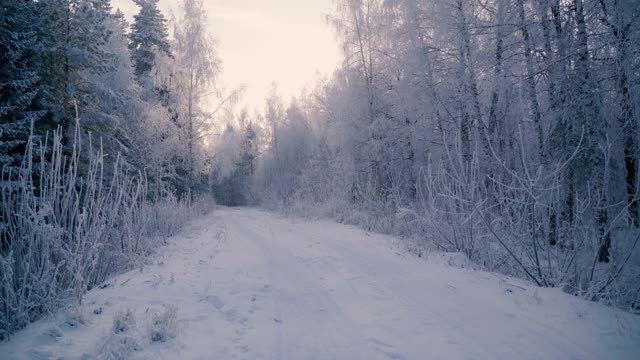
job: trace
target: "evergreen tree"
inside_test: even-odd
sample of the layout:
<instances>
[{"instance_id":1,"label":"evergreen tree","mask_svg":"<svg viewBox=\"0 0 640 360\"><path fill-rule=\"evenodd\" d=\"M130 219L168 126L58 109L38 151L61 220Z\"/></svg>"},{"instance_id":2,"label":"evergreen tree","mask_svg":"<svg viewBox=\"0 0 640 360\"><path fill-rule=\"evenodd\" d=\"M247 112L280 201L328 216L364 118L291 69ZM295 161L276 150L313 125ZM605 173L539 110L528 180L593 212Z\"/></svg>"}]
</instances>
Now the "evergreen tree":
<instances>
[{"instance_id":1,"label":"evergreen tree","mask_svg":"<svg viewBox=\"0 0 640 360\"><path fill-rule=\"evenodd\" d=\"M168 39L168 31L165 18L157 7L158 0L133 0L140 8L140 12L134 16L134 21L131 30L130 38L131 42L129 46L136 76L141 80L150 74L156 63L156 55L162 53L170 56L170 47Z\"/></svg>"},{"instance_id":2,"label":"evergreen tree","mask_svg":"<svg viewBox=\"0 0 640 360\"><path fill-rule=\"evenodd\" d=\"M46 52L45 65L41 70L41 78L46 79L48 120L45 126L52 128L60 124L68 128L75 118L74 103L81 105L88 103L92 100L89 96L91 90L86 77L92 74L103 74L113 70L110 53L105 50L105 46L112 32L107 29L105 22L110 15L109 0L45 0L37 3L38 10L42 17L44 22L40 36Z\"/></svg>"},{"instance_id":3,"label":"evergreen tree","mask_svg":"<svg viewBox=\"0 0 640 360\"><path fill-rule=\"evenodd\" d=\"M37 40L36 31L39 21L33 10L33 1L15 0L0 0L0 168L4 166L15 167L20 165L25 145L29 135L31 123L39 119L42 113L37 108L37 97L40 87L39 77L37 72L41 50Z\"/></svg>"},{"instance_id":4,"label":"evergreen tree","mask_svg":"<svg viewBox=\"0 0 640 360\"><path fill-rule=\"evenodd\" d=\"M88 93L81 107L82 123L83 128L90 131L94 134L100 134L101 144L106 152L108 157L115 161L115 156L119 153L123 155L127 153L128 141L125 135L126 129L138 116L141 99L136 84L128 48L129 43L127 34L128 24L119 10L104 21L106 28L111 34L108 41L103 47L103 51L110 54L109 72L101 73L92 73L87 75Z\"/></svg>"}]
</instances>

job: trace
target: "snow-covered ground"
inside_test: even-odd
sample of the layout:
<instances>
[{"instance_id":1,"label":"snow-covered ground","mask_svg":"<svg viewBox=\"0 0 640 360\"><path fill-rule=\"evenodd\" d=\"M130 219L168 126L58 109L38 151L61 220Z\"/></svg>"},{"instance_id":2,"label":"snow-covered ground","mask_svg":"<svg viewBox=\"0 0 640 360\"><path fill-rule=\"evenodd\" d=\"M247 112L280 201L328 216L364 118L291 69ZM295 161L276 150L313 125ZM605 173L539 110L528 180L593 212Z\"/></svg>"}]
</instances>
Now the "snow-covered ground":
<instances>
[{"instance_id":1,"label":"snow-covered ground","mask_svg":"<svg viewBox=\"0 0 640 360\"><path fill-rule=\"evenodd\" d=\"M539 359L640 359L640 318L566 295L555 289L539 289L513 278L450 266L451 256L433 255L425 260L408 255L400 249L397 239L367 233L352 227L321 221L294 220L252 209L221 209L201 219L159 252L151 265L115 278L108 287L89 292L80 309L37 322L0 345L0 359L82 359L105 358L140 359Z\"/></svg>"}]
</instances>

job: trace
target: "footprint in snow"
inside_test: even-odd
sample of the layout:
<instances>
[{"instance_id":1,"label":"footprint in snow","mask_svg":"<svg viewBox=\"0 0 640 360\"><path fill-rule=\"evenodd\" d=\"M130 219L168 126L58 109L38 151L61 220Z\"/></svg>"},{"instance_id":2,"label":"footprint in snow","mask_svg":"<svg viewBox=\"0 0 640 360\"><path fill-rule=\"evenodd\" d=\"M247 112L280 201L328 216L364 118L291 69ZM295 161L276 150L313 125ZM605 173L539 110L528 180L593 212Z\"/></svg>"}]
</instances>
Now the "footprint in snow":
<instances>
[{"instance_id":1,"label":"footprint in snow","mask_svg":"<svg viewBox=\"0 0 640 360\"><path fill-rule=\"evenodd\" d=\"M367 340L370 342L381 346L393 348L393 345L391 345L380 340L376 338L372 337L368 338Z\"/></svg>"},{"instance_id":2,"label":"footprint in snow","mask_svg":"<svg viewBox=\"0 0 640 360\"><path fill-rule=\"evenodd\" d=\"M224 307L224 303L219 297L211 295L208 295L201 299L201 301L205 301L209 303L215 307L218 310L222 309Z\"/></svg>"},{"instance_id":3,"label":"footprint in snow","mask_svg":"<svg viewBox=\"0 0 640 360\"><path fill-rule=\"evenodd\" d=\"M239 317L237 310L233 309L226 311L224 314L226 320L231 322L235 322Z\"/></svg>"},{"instance_id":4,"label":"footprint in snow","mask_svg":"<svg viewBox=\"0 0 640 360\"><path fill-rule=\"evenodd\" d=\"M382 351L385 355L391 359L398 360L405 360L407 359L406 356L402 355L402 354L390 352L384 351Z\"/></svg>"},{"instance_id":5,"label":"footprint in snow","mask_svg":"<svg viewBox=\"0 0 640 360\"><path fill-rule=\"evenodd\" d=\"M239 350L243 353L248 353L250 349L248 345L242 345L244 346L239 346L238 349Z\"/></svg>"}]
</instances>

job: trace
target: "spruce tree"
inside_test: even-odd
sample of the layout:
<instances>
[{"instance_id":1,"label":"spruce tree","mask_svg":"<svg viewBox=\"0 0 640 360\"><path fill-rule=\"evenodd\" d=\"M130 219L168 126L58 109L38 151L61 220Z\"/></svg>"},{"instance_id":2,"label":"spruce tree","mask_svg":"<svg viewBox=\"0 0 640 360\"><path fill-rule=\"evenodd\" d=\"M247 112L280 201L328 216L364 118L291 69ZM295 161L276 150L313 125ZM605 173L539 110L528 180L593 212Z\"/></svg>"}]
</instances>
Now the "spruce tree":
<instances>
[{"instance_id":1,"label":"spruce tree","mask_svg":"<svg viewBox=\"0 0 640 360\"><path fill-rule=\"evenodd\" d=\"M36 31L39 21L34 11L32 1L16 0L0 0L0 168L20 166L30 131L31 123L39 119L42 113L38 111L37 100L40 88L38 69L42 49L38 42Z\"/></svg>"},{"instance_id":2,"label":"spruce tree","mask_svg":"<svg viewBox=\"0 0 640 360\"><path fill-rule=\"evenodd\" d=\"M41 77L46 80L47 90L46 102L48 113L46 124L46 130L50 130L58 125L69 127L75 118L74 103L82 106L92 101L90 97L91 91L87 77L91 74L103 74L113 70L112 61L112 56L105 50L105 46L111 34L105 23L109 16L110 10L109 0L46 0L37 3L38 10L42 17L44 22L40 35L46 50L45 65L42 69Z\"/></svg>"},{"instance_id":3,"label":"spruce tree","mask_svg":"<svg viewBox=\"0 0 640 360\"><path fill-rule=\"evenodd\" d=\"M150 75L151 71L154 67L157 54L164 53L170 57L170 47L168 39L168 32L166 20L160 11L157 6L158 0L133 0L140 8L140 12L134 16L134 21L131 28L130 41L130 45L131 55L136 76L141 80Z\"/></svg>"}]
</instances>

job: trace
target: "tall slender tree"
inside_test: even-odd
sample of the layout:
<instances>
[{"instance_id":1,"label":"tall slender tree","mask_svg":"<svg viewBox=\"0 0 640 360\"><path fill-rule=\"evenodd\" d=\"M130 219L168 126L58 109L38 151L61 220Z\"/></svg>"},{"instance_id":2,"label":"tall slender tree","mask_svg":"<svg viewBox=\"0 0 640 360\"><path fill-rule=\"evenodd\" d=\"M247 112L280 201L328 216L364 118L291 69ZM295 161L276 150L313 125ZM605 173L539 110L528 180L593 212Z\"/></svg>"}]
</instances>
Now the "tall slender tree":
<instances>
[{"instance_id":1,"label":"tall slender tree","mask_svg":"<svg viewBox=\"0 0 640 360\"><path fill-rule=\"evenodd\" d=\"M202 149L203 141L202 135L209 125L210 117L203 108L203 100L209 95L214 94L215 80L221 69L221 62L217 55L214 41L207 32L207 16L202 0L184 0L181 4L182 12L175 24L174 35L174 47L177 66L179 70L179 80L186 108L183 115L185 124L187 147L187 171L189 189L193 192L197 177L200 175L202 169L198 169L197 161L199 156L198 151Z\"/></svg>"}]
</instances>

